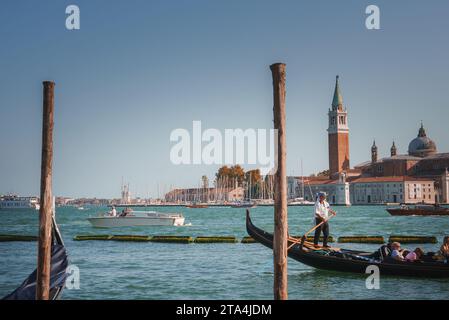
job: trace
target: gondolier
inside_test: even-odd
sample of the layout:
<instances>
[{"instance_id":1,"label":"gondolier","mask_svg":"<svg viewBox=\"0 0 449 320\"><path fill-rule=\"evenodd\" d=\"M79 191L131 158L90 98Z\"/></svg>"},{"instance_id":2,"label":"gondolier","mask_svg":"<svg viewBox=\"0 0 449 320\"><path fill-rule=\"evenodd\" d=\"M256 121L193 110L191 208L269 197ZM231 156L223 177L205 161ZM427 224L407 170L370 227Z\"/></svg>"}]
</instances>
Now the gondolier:
<instances>
[{"instance_id":1,"label":"gondolier","mask_svg":"<svg viewBox=\"0 0 449 320\"><path fill-rule=\"evenodd\" d=\"M335 211L331 210L329 204L326 200L326 192L319 192L317 195L317 200L315 204L314 211L316 228L314 238L314 246L318 246L320 236L323 231L323 247L329 247L327 243L329 234L329 226L328 221L329 217L329 213L336 215Z\"/></svg>"}]
</instances>

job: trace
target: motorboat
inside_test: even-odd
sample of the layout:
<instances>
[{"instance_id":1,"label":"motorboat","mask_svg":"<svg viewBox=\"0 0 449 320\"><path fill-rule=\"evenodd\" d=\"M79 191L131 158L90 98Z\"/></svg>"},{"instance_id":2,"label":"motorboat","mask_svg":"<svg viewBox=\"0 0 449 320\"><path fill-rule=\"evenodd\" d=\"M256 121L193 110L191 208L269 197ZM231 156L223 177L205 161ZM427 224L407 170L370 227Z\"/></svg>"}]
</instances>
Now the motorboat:
<instances>
[{"instance_id":1,"label":"motorboat","mask_svg":"<svg viewBox=\"0 0 449 320\"><path fill-rule=\"evenodd\" d=\"M182 214L176 213L165 213L153 211L135 211L128 209L117 215L113 215L109 212L96 217L91 217L87 220L95 227L102 228L117 227L140 226L184 226L185 218Z\"/></svg>"},{"instance_id":2,"label":"motorboat","mask_svg":"<svg viewBox=\"0 0 449 320\"><path fill-rule=\"evenodd\" d=\"M449 208L444 207L437 204L420 204L412 205L402 204L398 207L385 209L392 215L395 216L408 216L412 215L421 216L449 216Z\"/></svg>"},{"instance_id":3,"label":"motorboat","mask_svg":"<svg viewBox=\"0 0 449 320\"><path fill-rule=\"evenodd\" d=\"M232 208L253 208L257 206L257 204L253 202L249 201L246 201L242 202L236 202L232 204L231 205Z\"/></svg>"}]
</instances>

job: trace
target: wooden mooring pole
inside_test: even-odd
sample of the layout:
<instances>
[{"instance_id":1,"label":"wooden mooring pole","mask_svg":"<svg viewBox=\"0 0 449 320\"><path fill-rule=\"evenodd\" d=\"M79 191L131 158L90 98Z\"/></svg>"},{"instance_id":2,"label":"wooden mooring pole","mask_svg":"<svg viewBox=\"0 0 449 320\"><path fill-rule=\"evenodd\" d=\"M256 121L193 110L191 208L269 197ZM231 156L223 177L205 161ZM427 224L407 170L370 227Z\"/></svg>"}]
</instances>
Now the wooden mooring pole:
<instances>
[{"instance_id":1,"label":"wooden mooring pole","mask_svg":"<svg viewBox=\"0 0 449 320\"><path fill-rule=\"evenodd\" d=\"M285 97L286 65L282 63L275 63L270 66L273 80L273 96L274 104L273 108L274 120L274 129L277 130L277 141L274 141L277 145L275 157L276 170L275 174L274 211L274 241L273 245L274 267L274 299L279 300L284 300L288 299L287 262L288 229L287 210L287 188L286 165L286 145L285 128L286 124L285 105Z\"/></svg>"},{"instance_id":2,"label":"wooden mooring pole","mask_svg":"<svg viewBox=\"0 0 449 320\"><path fill-rule=\"evenodd\" d=\"M52 183L52 169L53 147L54 108L54 82L48 81L43 81L43 115L42 138L41 178L40 193L39 231L38 248L37 274L36 295L36 300L49 300L50 283L51 261L52 222L53 206Z\"/></svg>"}]
</instances>

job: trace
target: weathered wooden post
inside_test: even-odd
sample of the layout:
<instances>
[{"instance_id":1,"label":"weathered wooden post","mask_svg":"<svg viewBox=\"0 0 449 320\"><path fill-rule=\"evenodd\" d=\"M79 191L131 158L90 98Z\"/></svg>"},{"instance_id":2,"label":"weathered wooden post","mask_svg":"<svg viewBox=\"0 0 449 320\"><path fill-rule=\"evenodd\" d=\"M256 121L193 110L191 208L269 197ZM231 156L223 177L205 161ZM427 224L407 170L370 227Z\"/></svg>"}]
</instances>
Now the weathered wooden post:
<instances>
[{"instance_id":1,"label":"weathered wooden post","mask_svg":"<svg viewBox=\"0 0 449 320\"><path fill-rule=\"evenodd\" d=\"M282 63L276 63L269 66L272 72L273 84L273 94L274 104L273 108L274 120L274 127L277 131L277 151L275 156L276 170L275 174L274 211L274 241L273 245L274 265L274 299L279 300L288 300L287 260L288 231L287 208L287 188L286 165L286 148L285 125L286 121L285 108L285 93L286 65Z\"/></svg>"},{"instance_id":2,"label":"weathered wooden post","mask_svg":"<svg viewBox=\"0 0 449 320\"><path fill-rule=\"evenodd\" d=\"M53 137L54 117L54 82L48 81L43 81L43 116L42 139L41 177L40 194L39 231L38 248L37 274L36 297L37 300L49 300L50 282L51 260L52 219L53 209L52 180Z\"/></svg>"}]
</instances>

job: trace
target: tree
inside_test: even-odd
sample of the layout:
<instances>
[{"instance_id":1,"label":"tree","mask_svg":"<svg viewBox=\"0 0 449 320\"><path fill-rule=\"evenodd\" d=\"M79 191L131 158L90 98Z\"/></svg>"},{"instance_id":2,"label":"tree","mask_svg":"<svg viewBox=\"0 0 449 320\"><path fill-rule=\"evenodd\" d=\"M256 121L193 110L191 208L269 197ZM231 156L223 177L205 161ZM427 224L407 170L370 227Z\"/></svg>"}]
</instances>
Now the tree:
<instances>
[{"instance_id":1,"label":"tree","mask_svg":"<svg viewBox=\"0 0 449 320\"><path fill-rule=\"evenodd\" d=\"M231 180L238 183L237 184L236 187L242 186L244 181L245 173L244 169L239 165L236 165L231 167Z\"/></svg>"}]
</instances>

